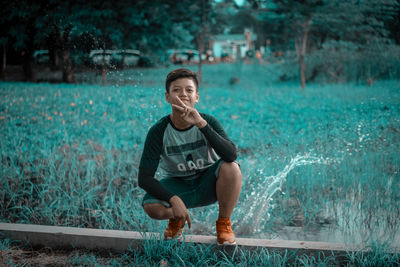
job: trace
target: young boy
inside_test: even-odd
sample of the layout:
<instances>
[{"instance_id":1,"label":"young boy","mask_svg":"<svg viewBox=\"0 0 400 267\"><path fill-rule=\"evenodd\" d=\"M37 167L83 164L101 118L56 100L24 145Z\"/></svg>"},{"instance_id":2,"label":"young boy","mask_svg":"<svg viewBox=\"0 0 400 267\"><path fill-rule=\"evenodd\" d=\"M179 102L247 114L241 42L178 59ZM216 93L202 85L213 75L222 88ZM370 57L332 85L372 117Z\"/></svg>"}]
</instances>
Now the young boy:
<instances>
[{"instance_id":1,"label":"young boy","mask_svg":"<svg viewBox=\"0 0 400 267\"><path fill-rule=\"evenodd\" d=\"M235 161L237 157L237 151L235 146L229 139L219 122L212 116L198 112L194 107L199 99L199 92L197 74L187 69L178 69L169 73L166 79L166 99L172 108L172 114L165 116L152 126L147 135L139 168L139 186L147 192L142 201L144 210L151 218L160 220L169 219L168 226L164 233L165 239L180 238L186 221L191 228L191 220L187 209L211 204L218 201L219 207L219 215L216 224L217 240L219 245L229 245L236 244L235 237L231 227L230 217L240 194L242 178L239 166ZM163 178L159 181L153 177L159 165Z\"/></svg>"}]
</instances>

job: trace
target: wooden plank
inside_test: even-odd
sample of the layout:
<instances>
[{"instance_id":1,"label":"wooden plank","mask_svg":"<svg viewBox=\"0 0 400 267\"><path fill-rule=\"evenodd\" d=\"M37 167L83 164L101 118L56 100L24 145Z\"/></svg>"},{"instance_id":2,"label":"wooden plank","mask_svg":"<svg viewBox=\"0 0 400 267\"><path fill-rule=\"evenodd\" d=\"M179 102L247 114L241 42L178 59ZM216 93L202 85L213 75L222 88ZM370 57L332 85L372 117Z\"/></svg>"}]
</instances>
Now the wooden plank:
<instances>
[{"instance_id":1,"label":"wooden plank","mask_svg":"<svg viewBox=\"0 0 400 267\"><path fill-rule=\"evenodd\" d=\"M80 248L104 250L112 250L118 252L123 252L129 249L141 249L145 239L153 239L160 240L160 235L157 233L142 233L131 231L110 230L67 227L38 225L22 224L0 223L0 232L2 235L12 239L28 242L32 246L36 246L57 248L61 247L66 248ZM317 255L321 252L325 254L337 253L342 254L351 251L357 251L363 249L355 246L346 246L340 243L315 242L307 241L273 240L245 238L237 238L237 247L247 250L256 250L262 248L276 250L296 250L298 255L303 253ZM185 235L184 242L209 245L215 245L215 249L222 249L229 253L233 251L236 246L216 246L216 236L190 235Z\"/></svg>"}]
</instances>

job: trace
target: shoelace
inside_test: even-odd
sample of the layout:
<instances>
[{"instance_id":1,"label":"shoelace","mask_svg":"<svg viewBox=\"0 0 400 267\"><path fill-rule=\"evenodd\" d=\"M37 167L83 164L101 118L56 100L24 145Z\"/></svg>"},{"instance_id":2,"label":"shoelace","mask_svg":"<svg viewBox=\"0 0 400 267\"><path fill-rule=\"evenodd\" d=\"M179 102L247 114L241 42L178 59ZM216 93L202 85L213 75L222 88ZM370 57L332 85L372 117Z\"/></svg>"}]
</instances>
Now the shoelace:
<instances>
[{"instance_id":1,"label":"shoelace","mask_svg":"<svg viewBox=\"0 0 400 267\"><path fill-rule=\"evenodd\" d=\"M233 232L231 228L231 224L226 222L219 222L217 226L218 230L220 231L227 230L229 232Z\"/></svg>"}]
</instances>

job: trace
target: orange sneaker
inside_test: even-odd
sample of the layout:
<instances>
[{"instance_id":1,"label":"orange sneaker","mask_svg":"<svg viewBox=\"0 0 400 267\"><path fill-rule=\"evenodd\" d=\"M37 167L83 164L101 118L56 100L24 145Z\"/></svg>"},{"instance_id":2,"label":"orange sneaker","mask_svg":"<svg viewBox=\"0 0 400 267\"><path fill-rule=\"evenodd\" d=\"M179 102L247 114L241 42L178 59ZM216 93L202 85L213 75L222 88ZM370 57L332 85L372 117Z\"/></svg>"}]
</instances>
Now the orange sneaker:
<instances>
[{"instance_id":1,"label":"orange sneaker","mask_svg":"<svg viewBox=\"0 0 400 267\"><path fill-rule=\"evenodd\" d=\"M235 236L232 230L231 226L231 222L229 218L219 218L216 222L216 227L217 239L218 245L235 245L236 243Z\"/></svg>"},{"instance_id":2,"label":"orange sneaker","mask_svg":"<svg viewBox=\"0 0 400 267\"><path fill-rule=\"evenodd\" d=\"M183 226L181 220L171 219L169 219L169 222L167 227L164 233L164 239L166 239L170 240L176 237L179 239L177 240L181 240L183 236L182 236L184 225Z\"/></svg>"}]
</instances>

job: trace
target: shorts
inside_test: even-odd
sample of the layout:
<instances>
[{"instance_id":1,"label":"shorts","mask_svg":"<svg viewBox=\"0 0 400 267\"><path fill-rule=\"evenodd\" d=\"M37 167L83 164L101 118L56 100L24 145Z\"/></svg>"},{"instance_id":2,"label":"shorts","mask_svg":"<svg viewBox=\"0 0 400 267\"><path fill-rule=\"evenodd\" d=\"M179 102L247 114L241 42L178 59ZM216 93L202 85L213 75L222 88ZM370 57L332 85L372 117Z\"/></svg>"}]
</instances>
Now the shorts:
<instances>
[{"instance_id":1,"label":"shorts","mask_svg":"<svg viewBox=\"0 0 400 267\"><path fill-rule=\"evenodd\" d=\"M181 178L165 178L159 181L167 190L175 195L179 196L185 204L187 208L193 208L202 206L206 206L214 203L217 201L216 190L216 183L220 167L224 161L221 159L219 159L198 177L190 180L185 180ZM142 205L152 203L158 203L162 204L167 207L171 207L170 203L166 201L160 200L147 193L146 193L142 201Z\"/></svg>"}]
</instances>

